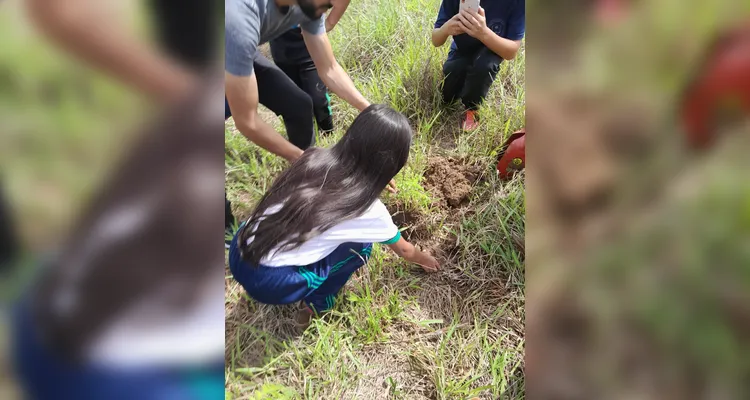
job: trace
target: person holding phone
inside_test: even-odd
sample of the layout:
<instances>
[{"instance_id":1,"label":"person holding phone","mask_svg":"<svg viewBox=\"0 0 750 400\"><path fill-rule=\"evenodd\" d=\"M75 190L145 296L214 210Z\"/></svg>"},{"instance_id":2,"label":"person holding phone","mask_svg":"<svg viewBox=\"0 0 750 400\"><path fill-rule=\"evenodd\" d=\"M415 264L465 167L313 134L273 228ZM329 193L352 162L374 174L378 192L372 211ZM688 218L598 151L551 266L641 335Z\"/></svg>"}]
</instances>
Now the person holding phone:
<instances>
[{"instance_id":1,"label":"person holding phone","mask_svg":"<svg viewBox=\"0 0 750 400\"><path fill-rule=\"evenodd\" d=\"M462 129L467 132L476 129L478 125L477 110L484 100L499 71L501 61L514 59L521 46L521 42L525 34L525 0L485 0L479 6L477 0L443 0L432 34L432 44L437 47L444 45L450 35L454 39L447 59L443 67L445 78L442 89L444 101L450 103L460 98L466 108L462 121Z\"/></svg>"}]
</instances>

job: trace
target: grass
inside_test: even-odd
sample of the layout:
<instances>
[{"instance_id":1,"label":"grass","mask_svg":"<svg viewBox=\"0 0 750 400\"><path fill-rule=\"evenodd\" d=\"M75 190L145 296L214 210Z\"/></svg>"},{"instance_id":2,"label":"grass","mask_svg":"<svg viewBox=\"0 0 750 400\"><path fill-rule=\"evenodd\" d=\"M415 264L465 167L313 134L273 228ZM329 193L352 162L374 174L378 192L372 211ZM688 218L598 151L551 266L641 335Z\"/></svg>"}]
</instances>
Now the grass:
<instances>
[{"instance_id":1,"label":"grass","mask_svg":"<svg viewBox=\"0 0 750 400\"><path fill-rule=\"evenodd\" d=\"M226 271L226 398L235 399L488 399L524 397L523 357L524 353L524 258L523 249L525 200L522 176L506 184L494 178L494 163L497 151L509 134L523 126L525 105L523 49L513 62L505 62L482 110L482 127L471 134L458 133L459 106L441 104L439 86L448 45L436 49L430 43L429 35L440 3L436 0L409 0L402 2L363 0L352 5L330 37L337 57L362 93L373 103L387 103L408 116L416 134L408 166L396 177L400 193L382 198L409 240L441 256L441 272L428 275L377 245L370 262L349 281L332 312L299 335L294 326L294 306L265 306L251 300ZM226 190L239 218L247 215L286 162L254 146L236 130L231 119L226 124ZM477 172L467 203L454 208L443 203L440 192L426 183L434 165L448 158ZM330 137L319 138L318 146L329 146L337 140L357 115L355 110L334 96L332 107L337 131ZM264 111L263 116L283 133L283 126L273 114Z\"/></svg>"}]
</instances>

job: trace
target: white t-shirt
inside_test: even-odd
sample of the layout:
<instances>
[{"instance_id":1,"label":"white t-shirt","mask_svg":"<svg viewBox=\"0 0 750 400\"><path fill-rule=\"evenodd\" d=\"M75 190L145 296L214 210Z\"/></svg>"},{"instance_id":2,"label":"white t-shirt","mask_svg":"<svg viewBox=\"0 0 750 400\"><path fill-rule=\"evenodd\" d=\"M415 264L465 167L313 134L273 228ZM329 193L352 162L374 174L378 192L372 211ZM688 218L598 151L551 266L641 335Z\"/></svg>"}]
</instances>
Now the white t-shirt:
<instances>
[{"instance_id":1,"label":"white t-shirt","mask_svg":"<svg viewBox=\"0 0 750 400\"><path fill-rule=\"evenodd\" d=\"M278 251L278 247L261 261L262 265L271 267L294 266L302 266L311 264L323 259L330 254L340 245L347 242L366 243L376 243L391 244L397 242L401 236L398 227L394 224L391 216L383 203L378 199L370 206L368 210L359 217L344 221L336 225L307 241L297 248L286 251ZM276 212L283 206L280 204L269 207L265 214L271 214ZM252 237L247 240L248 245L253 241Z\"/></svg>"}]
</instances>

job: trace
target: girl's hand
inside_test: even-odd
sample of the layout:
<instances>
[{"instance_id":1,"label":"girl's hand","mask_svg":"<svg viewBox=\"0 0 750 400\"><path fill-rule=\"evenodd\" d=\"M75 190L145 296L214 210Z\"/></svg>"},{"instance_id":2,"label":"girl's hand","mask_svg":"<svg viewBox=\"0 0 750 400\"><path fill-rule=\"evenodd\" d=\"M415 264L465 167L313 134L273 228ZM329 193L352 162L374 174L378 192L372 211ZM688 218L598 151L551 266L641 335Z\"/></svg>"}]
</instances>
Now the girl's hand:
<instances>
[{"instance_id":1,"label":"girl's hand","mask_svg":"<svg viewBox=\"0 0 750 400\"><path fill-rule=\"evenodd\" d=\"M389 192L393 194L397 193L397 189L396 185L395 180L392 179L388 184L386 188Z\"/></svg>"},{"instance_id":2,"label":"girl's hand","mask_svg":"<svg viewBox=\"0 0 750 400\"><path fill-rule=\"evenodd\" d=\"M427 252L422 251L421 253L420 262L416 263L419 265L427 272L437 272L439 266L439 262L432 255Z\"/></svg>"}]
</instances>

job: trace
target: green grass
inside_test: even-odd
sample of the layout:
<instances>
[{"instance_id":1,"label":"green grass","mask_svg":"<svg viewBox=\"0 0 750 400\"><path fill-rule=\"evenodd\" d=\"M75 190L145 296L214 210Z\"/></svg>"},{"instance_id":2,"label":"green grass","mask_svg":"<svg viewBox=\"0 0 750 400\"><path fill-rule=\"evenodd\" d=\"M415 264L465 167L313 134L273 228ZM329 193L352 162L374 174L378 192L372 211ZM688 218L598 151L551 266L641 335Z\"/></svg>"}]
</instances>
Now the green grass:
<instances>
[{"instance_id":1,"label":"green grass","mask_svg":"<svg viewBox=\"0 0 750 400\"><path fill-rule=\"evenodd\" d=\"M448 45L437 49L430 44L430 31L439 7L438 0L408 0L403 2L364 0L353 3L330 37L337 57L362 92L372 103L387 103L408 116L416 134L408 165L396 178L400 193L382 197L390 208L415 216L401 226L419 246L444 250L440 273L429 275L377 245L370 262L349 281L332 312L300 335L295 332L293 307L266 306L250 300L227 271L226 395L228 399L470 399L524 398L524 257L522 245L524 234L525 199L522 177L506 184L494 178L494 162L498 149L509 134L523 126L525 106L524 51L513 62L505 62L482 110L481 129L469 134L458 133L459 106L441 104L439 86ZM254 146L236 130L231 119L225 124L227 193L239 217L246 216L286 162ZM481 167L482 176L474 185L468 205L447 210L425 186L424 175L432 157L453 157ZM333 96L333 110L337 131L330 137L319 139L318 146L332 145L356 117L356 110ZM261 115L283 133L283 126L273 114L264 111Z\"/></svg>"}]
</instances>

